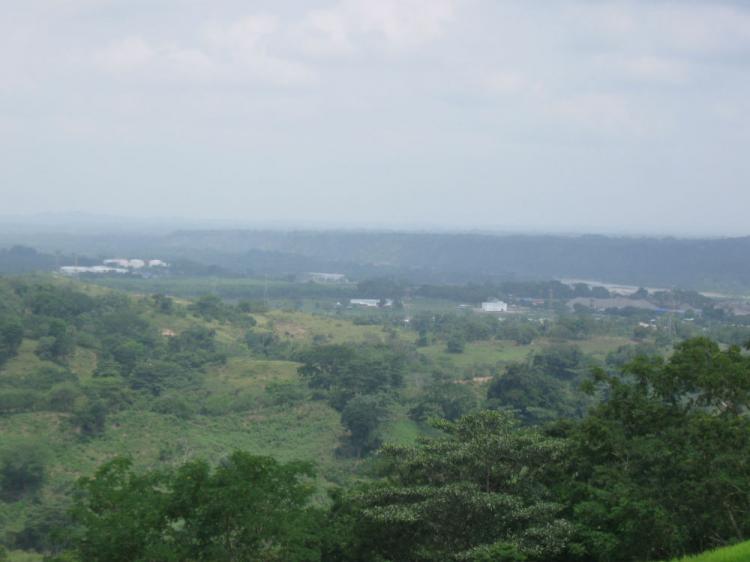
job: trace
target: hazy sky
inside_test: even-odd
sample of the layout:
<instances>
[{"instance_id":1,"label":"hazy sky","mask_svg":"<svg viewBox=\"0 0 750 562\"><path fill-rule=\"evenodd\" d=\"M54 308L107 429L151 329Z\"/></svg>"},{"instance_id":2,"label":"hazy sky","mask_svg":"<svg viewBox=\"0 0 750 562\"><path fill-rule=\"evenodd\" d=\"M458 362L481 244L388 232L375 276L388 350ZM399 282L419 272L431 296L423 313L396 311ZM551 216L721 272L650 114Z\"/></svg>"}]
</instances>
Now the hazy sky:
<instances>
[{"instance_id":1,"label":"hazy sky","mask_svg":"<svg viewBox=\"0 0 750 562\"><path fill-rule=\"evenodd\" d=\"M0 214L74 212L324 224L750 235L750 2L681 1L323 0L318 1L144 0L3 0L0 22Z\"/></svg>"}]
</instances>

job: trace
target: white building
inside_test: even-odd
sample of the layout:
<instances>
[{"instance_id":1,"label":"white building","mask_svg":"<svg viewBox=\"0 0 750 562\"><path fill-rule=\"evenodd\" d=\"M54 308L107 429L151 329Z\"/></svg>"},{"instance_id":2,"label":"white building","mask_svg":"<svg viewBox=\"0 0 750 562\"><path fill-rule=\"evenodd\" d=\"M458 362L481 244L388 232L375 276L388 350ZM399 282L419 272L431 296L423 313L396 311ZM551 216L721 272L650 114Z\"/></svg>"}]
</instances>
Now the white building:
<instances>
[{"instance_id":1,"label":"white building","mask_svg":"<svg viewBox=\"0 0 750 562\"><path fill-rule=\"evenodd\" d=\"M379 299L350 299L350 304L354 306L375 307L379 307L381 302ZM386 299L383 306L388 307L393 305L393 299Z\"/></svg>"},{"instance_id":2,"label":"white building","mask_svg":"<svg viewBox=\"0 0 750 562\"><path fill-rule=\"evenodd\" d=\"M114 258L110 259L103 260L104 264L109 266L133 269L141 269L145 267L168 267L167 263L159 259L153 259L147 260L136 258L132 259L120 258Z\"/></svg>"},{"instance_id":3,"label":"white building","mask_svg":"<svg viewBox=\"0 0 750 562\"><path fill-rule=\"evenodd\" d=\"M505 301L495 300L481 303L481 310L484 312L508 312L508 305Z\"/></svg>"},{"instance_id":4,"label":"white building","mask_svg":"<svg viewBox=\"0 0 750 562\"><path fill-rule=\"evenodd\" d=\"M306 277L310 280L317 283L344 283L348 282L345 274L337 273L315 272L306 273Z\"/></svg>"},{"instance_id":5,"label":"white building","mask_svg":"<svg viewBox=\"0 0 750 562\"><path fill-rule=\"evenodd\" d=\"M113 259L109 259L102 261L106 265L115 266L123 268L129 267L129 260L121 258L115 258Z\"/></svg>"},{"instance_id":6,"label":"white building","mask_svg":"<svg viewBox=\"0 0 750 562\"><path fill-rule=\"evenodd\" d=\"M105 266L64 266L60 268L60 273L67 275L75 275L85 273L101 274L110 273L127 273L127 269Z\"/></svg>"}]
</instances>

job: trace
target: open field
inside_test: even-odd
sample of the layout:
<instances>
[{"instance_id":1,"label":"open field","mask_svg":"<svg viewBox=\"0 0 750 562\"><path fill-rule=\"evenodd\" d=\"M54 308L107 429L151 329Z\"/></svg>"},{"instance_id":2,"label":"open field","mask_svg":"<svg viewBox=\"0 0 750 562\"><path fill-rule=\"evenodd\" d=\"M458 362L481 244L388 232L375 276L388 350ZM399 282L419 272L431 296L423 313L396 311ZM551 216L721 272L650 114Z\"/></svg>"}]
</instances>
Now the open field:
<instances>
[{"instance_id":1,"label":"open field","mask_svg":"<svg viewBox=\"0 0 750 562\"><path fill-rule=\"evenodd\" d=\"M462 353L447 353L445 345L442 341L426 347L419 348L419 352L423 354L438 365L446 369L451 369L478 377L480 371L500 367L511 362L524 360L529 354L551 346L557 343L546 339L539 339L528 345L519 345L509 341L484 341L467 343ZM590 354L598 359L603 360L610 351L616 350L620 346L632 343L630 339L622 337L596 336L589 339L565 343L578 346L584 353Z\"/></svg>"}]
</instances>

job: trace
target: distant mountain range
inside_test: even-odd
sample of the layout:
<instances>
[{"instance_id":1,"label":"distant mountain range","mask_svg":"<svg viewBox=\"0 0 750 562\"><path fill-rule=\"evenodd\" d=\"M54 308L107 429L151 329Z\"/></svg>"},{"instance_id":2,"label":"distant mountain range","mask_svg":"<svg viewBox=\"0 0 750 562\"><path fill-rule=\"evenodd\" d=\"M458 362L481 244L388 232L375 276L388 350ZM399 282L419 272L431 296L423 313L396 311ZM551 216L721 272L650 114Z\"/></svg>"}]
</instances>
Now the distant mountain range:
<instances>
[{"instance_id":1,"label":"distant mountain range","mask_svg":"<svg viewBox=\"0 0 750 562\"><path fill-rule=\"evenodd\" d=\"M137 255L170 260L184 259L219 267L231 274L295 274L307 271L342 272L353 278L381 275L394 276L418 282L478 282L501 279L581 278L628 284L741 292L750 289L750 237L705 239L640 237L619 237L596 235L502 235L467 233L382 232L364 231L201 229L162 232L115 229L111 234L70 231L53 235L48 232L0 233L0 247L20 243L51 253L58 251L94 257L127 257Z\"/></svg>"}]
</instances>

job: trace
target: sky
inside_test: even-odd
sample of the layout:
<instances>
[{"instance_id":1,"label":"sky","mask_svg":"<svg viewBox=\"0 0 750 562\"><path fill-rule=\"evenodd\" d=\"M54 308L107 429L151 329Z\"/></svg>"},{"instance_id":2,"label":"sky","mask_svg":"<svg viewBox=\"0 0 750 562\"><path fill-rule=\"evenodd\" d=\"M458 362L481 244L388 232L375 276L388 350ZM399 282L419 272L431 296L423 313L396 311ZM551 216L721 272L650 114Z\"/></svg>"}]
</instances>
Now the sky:
<instances>
[{"instance_id":1,"label":"sky","mask_svg":"<svg viewBox=\"0 0 750 562\"><path fill-rule=\"evenodd\" d=\"M250 225L327 226L478 230L714 235L750 235L750 1L694 1L316 0L309 1L171 0L0 0L0 216L73 213L142 218L210 219Z\"/></svg>"}]
</instances>

